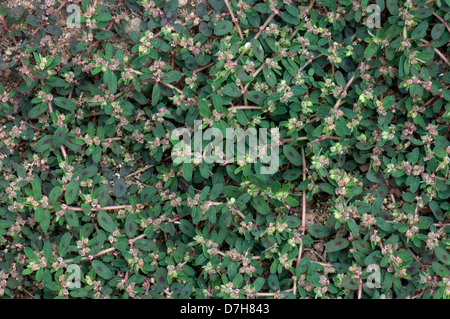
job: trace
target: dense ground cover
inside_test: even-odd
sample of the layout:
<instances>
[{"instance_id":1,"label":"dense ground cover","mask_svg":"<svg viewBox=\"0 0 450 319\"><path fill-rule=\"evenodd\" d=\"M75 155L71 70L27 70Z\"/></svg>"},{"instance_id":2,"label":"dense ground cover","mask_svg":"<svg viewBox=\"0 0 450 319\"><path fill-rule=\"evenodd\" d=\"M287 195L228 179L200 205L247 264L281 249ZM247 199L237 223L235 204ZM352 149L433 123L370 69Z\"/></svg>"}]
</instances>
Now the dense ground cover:
<instances>
[{"instance_id":1,"label":"dense ground cover","mask_svg":"<svg viewBox=\"0 0 450 319\"><path fill-rule=\"evenodd\" d=\"M450 1L387 1L315 0L308 1L210 0L184 0L54 1L10 0L0 4L1 49L0 68L0 297L13 298L450 298L449 132L450 110L449 69ZM200 120L202 130L213 128L225 135L227 129L268 129L269 153L278 156L268 161L261 144L254 162L248 137L245 154L237 154L228 161L207 161L195 156L186 161L173 160L174 150L182 144L171 135L177 128L191 128ZM224 149L212 152L219 158ZM264 175L263 167L274 169Z\"/></svg>"}]
</instances>

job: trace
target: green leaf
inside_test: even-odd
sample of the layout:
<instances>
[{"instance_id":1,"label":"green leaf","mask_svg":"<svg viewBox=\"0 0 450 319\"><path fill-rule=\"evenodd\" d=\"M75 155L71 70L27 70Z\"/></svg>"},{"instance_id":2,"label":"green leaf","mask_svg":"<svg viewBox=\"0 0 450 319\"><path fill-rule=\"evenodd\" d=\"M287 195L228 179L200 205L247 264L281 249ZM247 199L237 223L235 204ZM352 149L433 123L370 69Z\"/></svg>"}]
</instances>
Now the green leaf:
<instances>
[{"instance_id":1,"label":"green leaf","mask_svg":"<svg viewBox=\"0 0 450 319\"><path fill-rule=\"evenodd\" d=\"M39 223L41 227L44 231L47 231L50 225L51 217L50 212L48 210L44 210L40 221Z\"/></svg>"},{"instance_id":2,"label":"green leaf","mask_svg":"<svg viewBox=\"0 0 450 319\"><path fill-rule=\"evenodd\" d=\"M335 195L335 187L329 184L323 183L319 183L318 185L320 189L326 192L331 195Z\"/></svg>"},{"instance_id":3,"label":"green leaf","mask_svg":"<svg viewBox=\"0 0 450 319\"><path fill-rule=\"evenodd\" d=\"M281 13L281 18L288 23L294 25L299 25L300 23L300 18L299 20L298 16L295 16L285 11Z\"/></svg>"},{"instance_id":4,"label":"green leaf","mask_svg":"<svg viewBox=\"0 0 450 319\"><path fill-rule=\"evenodd\" d=\"M250 90L246 95L248 100L253 102L257 105L255 106L263 106L267 98L267 96L265 93L258 91L254 90Z\"/></svg>"},{"instance_id":5,"label":"green leaf","mask_svg":"<svg viewBox=\"0 0 450 319\"><path fill-rule=\"evenodd\" d=\"M302 162L302 158L298 151L291 145L290 144L286 144L283 148L283 153L290 162L295 166L301 166Z\"/></svg>"},{"instance_id":6,"label":"green leaf","mask_svg":"<svg viewBox=\"0 0 450 319\"><path fill-rule=\"evenodd\" d=\"M308 227L308 232L311 236L316 237L326 237L330 235L330 230L325 226L317 224L315 224Z\"/></svg>"},{"instance_id":7,"label":"green leaf","mask_svg":"<svg viewBox=\"0 0 450 319\"><path fill-rule=\"evenodd\" d=\"M206 37L208 37L212 35L212 30L205 21L200 22L198 29L199 28L200 33Z\"/></svg>"},{"instance_id":8,"label":"green leaf","mask_svg":"<svg viewBox=\"0 0 450 319\"><path fill-rule=\"evenodd\" d=\"M436 274L437 274L442 277L446 277L450 275L450 272L448 268L437 262L433 262L432 264L432 268Z\"/></svg>"},{"instance_id":9,"label":"green leaf","mask_svg":"<svg viewBox=\"0 0 450 319\"><path fill-rule=\"evenodd\" d=\"M257 59L261 62L263 62L264 58L264 50L262 46L258 40L256 39L252 39L250 43L251 43L251 47L254 54Z\"/></svg>"},{"instance_id":10,"label":"green leaf","mask_svg":"<svg viewBox=\"0 0 450 319\"><path fill-rule=\"evenodd\" d=\"M117 227L115 223L111 217L107 212L102 210L102 211L99 212L97 216L98 224L106 231L110 233L112 233L117 230Z\"/></svg>"},{"instance_id":11,"label":"green leaf","mask_svg":"<svg viewBox=\"0 0 450 319\"><path fill-rule=\"evenodd\" d=\"M264 77L267 83L270 87L276 86L277 82L277 78L274 72L266 66L264 66L263 71Z\"/></svg>"},{"instance_id":12,"label":"green leaf","mask_svg":"<svg viewBox=\"0 0 450 319\"><path fill-rule=\"evenodd\" d=\"M369 170L366 175L367 179L372 182L375 183L381 184L384 183L384 179L382 173L380 172L376 172L372 170Z\"/></svg>"},{"instance_id":13,"label":"green leaf","mask_svg":"<svg viewBox=\"0 0 450 319\"><path fill-rule=\"evenodd\" d=\"M279 289L279 280L277 275L275 274L270 274L268 278L268 284L270 289L275 291Z\"/></svg>"},{"instance_id":14,"label":"green leaf","mask_svg":"<svg viewBox=\"0 0 450 319\"><path fill-rule=\"evenodd\" d=\"M195 228L189 221L185 219L181 219L180 222L179 227L181 231L185 234L190 237L194 237L195 235Z\"/></svg>"},{"instance_id":15,"label":"green leaf","mask_svg":"<svg viewBox=\"0 0 450 319\"><path fill-rule=\"evenodd\" d=\"M183 178L188 182L190 182L192 180L193 168L193 164L191 163L182 163L182 168Z\"/></svg>"},{"instance_id":16,"label":"green leaf","mask_svg":"<svg viewBox=\"0 0 450 319\"><path fill-rule=\"evenodd\" d=\"M156 192L155 188L151 187L146 187L141 191L140 196L140 198L143 203L147 203L151 202L153 198L156 193Z\"/></svg>"},{"instance_id":17,"label":"green leaf","mask_svg":"<svg viewBox=\"0 0 450 319\"><path fill-rule=\"evenodd\" d=\"M105 40L110 38L113 37L114 33L111 31L107 30L103 30L96 33L95 38L98 40Z\"/></svg>"},{"instance_id":18,"label":"green leaf","mask_svg":"<svg viewBox=\"0 0 450 319\"><path fill-rule=\"evenodd\" d=\"M113 191L114 196L119 197L117 198L123 197L126 193L128 188L123 178L120 178L116 180L114 184Z\"/></svg>"},{"instance_id":19,"label":"green leaf","mask_svg":"<svg viewBox=\"0 0 450 319\"><path fill-rule=\"evenodd\" d=\"M411 34L411 38L415 40L418 40L425 37L428 27L428 21L424 20L426 21L423 21L413 30Z\"/></svg>"},{"instance_id":20,"label":"green leaf","mask_svg":"<svg viewBox=\"0 0 450 319\"><path fill-rule=\"evenodd\" d=\"M97 274L104 279L106 279L107 280L112 278L113 274L109 267L105 264L102 262L98 260L93 260L92 263L92 268L95 272Z\"/></svg>"},{"instance_id":21,"label":"green leaf","mask_svg":"<svg viewBox=\"0 0 450 319\"><path fill-rule=\"evenodd\" d=\"M166 73L163 78L163 81L167 83L171 83L179 81L182 77L182 74L178 71L170 71Z\"/></svg>"},{"instance_id":22,"label":"green leaf","mask_svg":"<svg viewBox=\"0 0 450 319\"><path fill-rule=\"evenodd\" d=\"M67 185L65 193L65 200L68 205L69 205L75 202L78 198L79 188L80 184L79 181L75 180L73 180Z\"/></svg>"},{"instance_id":23,"label":"green leaf","mask_svg":"<svg viewBox=\"0 0 450 319\"><path fill-rule=\"evenodd\" d=\"M252 199L250 201L251 204L260 214L265 215L269 213L270 212L270 208L266 201L265 201L263 197L258 195L259 196L252 197Z\"/></svg>"},{"instance_id":24,"label":"green leaf","mask_svg":"<svg viewBox=\"0 0 450 319\"><path fill-rule=\"evenodd\" d=\"M363 240L356 240L352 242L353 247L358 250L362 252L367 255L371 253L372 251L370 243L367 242Z\"/></svg>"},{"instance_id":25,"label":"green leaf","mask_svg":"<svg viewBox=\"0 0 450 319\"><path fill-rule=\"evenodd\" d=\"M51 35L60 37L61 36L63 35L63 32L61 28L56 25L48 25L46 28L46 29Z\"/></svg>"},{"instance_id":26,"label":"green leaf","mask_svg":"<svg viewBox=\"0 0 450 319\"><path fill-rule=\"evenodd\" d=\"M442 210L438 202L433 200L429 203L429 206L437 220L440 221L441 221L444 219L444 215Z\"/></svg>"},{"instance_id":27,"label":"green leaf","mask_svg":"<svg viewBox=\"0 0 450 319\"><path fill-rule=\"evenodd\" d=\"M125 221L125 231L126 235L130 238L134 237L137 231L137 225L135 221L136 217L136 215L134 214L128 214Z\"/></svg>"},{"instance_id":28,"label":"green leaf","mask_svg":"<svg viewBox=\"0 0 450 319\"><path fill-rule=\"evenodd\" d=\"M63 97L57 97L53 99L55 104L56 105L62 108L70 111L74 111L76 109L76 105L74 102L67 98Z\"/></svg>"},{"instance_id":29,"label":"green leaf","mask_svg":"<svg viewBox=\"0 0 450 319\"><path fill-rule=\"evenodd\" d=\"M80 181L86 180L96 175L98 171L98 167L95 165L91 165L81 170L78 175Z\"/></svg>"},{"instance_id":30,"label":"green leaf","mask_svg":"<svg viewBox=\"0 0 450 319\"><path fill-rule=\"evenodd\" d=\"M167 278L167 271L166 269L161 267L156 270L154 274L154 279L156 284L161 286L165 287L168 285Z\"/></svg>"},{"instance_id":31,"label":"green leaf","mask_svg":"<svg viewBox=\"0 0 450 319\"><path fill-rule=\"evenodd\" d=\"M222 92L226 95L235 98L240 97L242 94L240 88L234 83L229 83L224 86Z\"/></svg>"},{"instance_id":32,"label":"green leaf","mask_svg":"<svg viewBox=\"0 0 450 319\"><path fill-rule=\"evenodd\" d=\"M53 136L51 135L45 135L36 143L35 147L35 151L39 153L43 152L51 147L52 145L51 140L52 142Z\"/></svg>"},{"instance_id":33,"label":"green leaf","mask_svg":"<svg viewBox=\"0 0 450 319\"><path fill-rule=\"evenodd\" d=\"M353 278L346 277L342 279L341 284L344 288L346 288L350 290L357 290L359 289L358 280Z\"/></svg>"},{"instance_id":34,"label":"green leaf","mask_svg":"<svg viewBox=\"0 0 450 319\"><path fill-rule=\"evenodd\" d=\"M56 130L54 134L54 136L52 140L52 144L55 148L59 148L64 142L66 138L66 127L64 124L63 126L59 126Z\"/></svg>"},{"instance_id":35,"label":"green leaf","mask_svg":"<svg viewBox=\"0 0 450 319\"><path fill-rule=\"evenodd\" d=\"M115 94L117 90L118 82L118 80L116 74L108 69L105 73L104 76L105 79L107 76L107 80L104 81L107 82L108 86L108 88L111 94ZM108 75L108 76L105 75L109 74Z\"/></svg>"},{"instance_id":36,"label":"green leaf","mask_svg":"<svg viewBox=\"0 0 450 319\"><path fill-rule=\"evenodd\" d=\"M41 182L40 178L36 175L35 175L31 183L32 187L33 195L34 199L37 200L41 199L42 195Z\"/></svg>"},{"instance_id":37,"label":"green leaf","mask_svg":"<svg viewBox=\"0 0 450 319\"><path fill-rule=\"evenodd\" d=\"M60 186L56 186L50 191L49 196L49 200L50 204L54 205L58 200L59 196L60 196L62 191L62 187Z\"/></svg>"},{"instance_id":38,"label":"green leaf","mask_svg":"<svg viewBox=\"0 0 450 319\"><path fill-rule=\"evenodd\" d=\"M450 265L450 255L445 249L441 247L436 247L438 248L435 248L434 252L436 256L442 263L446 265Z\"/></svg>"},{"instance_id":39,"label":"green leaf","mask_svg":"<svg viewBox=\"0 0 450 319\"><path fill-rule=\"evenodd\" d=\"M263 190L266 190L268 187L267 183L259 177L255 175L250 175L249 178L252 183L256 186Z\"/></svg>"},{"instance_id":40,"label":"green leaf","mask_svg":"<svg viewBox=\"0 0 450 319\"><path fill-rule=\"evenodd\" d=\"M58 248L58 252L61 257L64 257L66 254L69 248L71 239L71 234L68 232L66 232L61 238Z\"/></svg>"},{"instance_id":41,"label":"green leaf","mask_svg":"<svg viewBox=\"0 0 450 319\"><path fill-rule=\"evenodd\" d=\"M344 249L349 246L349 242L350 243L347 239L343 238L336 238L336 239L329 241L326 245L326 246L325 250L328 252L335 252Z\"/></svg>"},{"instance_id":42,"label":"green leaf","mask_svg":"<svg viewBox=\"0 0 450 319\"><path fill-rule=\"evenodd\" d=\"M135 242L135 247L142 251L154 251L156 247L156 243L151 240L147 239L140 239Z\"/></svg>"},{"instance_id":43,"label":"green leaf","mask_svg":"<svg viewBox=\"0 0 450 319\"><path fill-rule=\"evenodd\" d=\"M379 47L380 46L374 43L370 43L366 48L364 52L364 58L367 59L371 57L378 51Z\"/></svg>"},{"instance_id":44,"label":"green leaf","mask_svg":"<svg viewBox=\"0 0 450 319\"><path fill-rule=\"evenodd\" d=\"M445 30L445 28L444 24L435 24L431 31L431 37L435 40L440 38L444 32Z\"/></svg>"},{"instance_id":45,"label":"green leaf","mask_svg":"<svg viewBox=\"0 0 450 319\"><path fill-rule=\"evenodd\" d=\"M78 227L79 226L79 222L77 213L76 212L72 210L68 210L65 214L66 220L69 225L74 227Z\"/></svg>"},{"instance_id":46,"label":"green leaf","mask_svg":"<svg viewBox=\"0 0 450 319\"><path fill-rule=\"evenodd\" d=\"M397 16L399 12L399 8L397 2L397 0L386 0L386 5L390 14L393 16Z\"/></svg>"},{"instance_id":47,"label":"green leaf","mask_svg":"<svg viewBox=\"0 0 450 319\"><path fill-rule=\"evenodd\" d=\"M300 178L301 174L301 169L297 168L293 168L295 169L290 169L285 171L283 174L283 179L290 181L296 180L296 179Z\"/></svg>"},{"instance_id":48,"label":"green leaf","mask_svg":"<svg viewBox=\"0 0 450 319\"><path fill-rule=\"evenodd\" d=\"M230 32L233 26L233 25L230 21L226 20L222 20L224 21L219 22L215 28L214 29L214 34L218 36L221 36L226 34Z\"/></svg>"},{"instance_id":49,"label":"green leaf","mask_svg":"<svg viewBox=\"0 0 450 319\"><path fill-rule=\"evenodd\" d=\"M345 196L349 198L359 195L364 190L361 187L355 185L347 187L347 194Z\"/></svg>"},{"instance_id":50,"label":"green leaf","mask_svg":"<svg viewBox=\"0 0 450 319\"><path fill-rule=\"evenodd\" d=\"M160 94L161 90L159 84L157 84L153 86L152 91L152 96L151 100L152 106L155 106L159 101L161 95Z\"/></svg>"},{"instance_id":51,"label":"green leaf","mask_svg":"<svg viewBox=\"0 0 450 319\"><path fill-rule=\"evenodd\" d=\"M211 188L210 195L210 200L214 201L217 197L221 194L225 184L219 183L215 185Z\"/></svg>"},{"instance_id":52,"label":"green leaf","mask_svg":"<svg viewBox=\"0 0 450 319\"><path fill-rule=\"evenodd\" d=\"M48 108L48 104L46 103L42 103L35 106L30 110L28 114L29 118L35 118L39 116L45 112Z\"/></svg>"}]
</instances>

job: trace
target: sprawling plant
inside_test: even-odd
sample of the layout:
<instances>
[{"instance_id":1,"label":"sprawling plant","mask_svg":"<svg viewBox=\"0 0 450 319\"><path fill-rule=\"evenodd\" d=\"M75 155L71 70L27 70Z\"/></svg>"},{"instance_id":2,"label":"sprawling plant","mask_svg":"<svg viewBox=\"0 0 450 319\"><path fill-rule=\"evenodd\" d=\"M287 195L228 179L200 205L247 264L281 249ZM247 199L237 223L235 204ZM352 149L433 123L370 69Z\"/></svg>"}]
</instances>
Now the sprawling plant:
<instances>
[{"instance_id":1,"label":"sprawling plant","mask_svg":"<svg viewBox=\"0 0 450 319\"><path fill-rule=\"evenodd\" d=\"M448 48L450 41L450 4L448 0L309 1L209 0L205 1L125 0L116 1L38 0L29 7L0 5L0 24L4 48L0 63L0 297L48 298L450 298L450 212L449 164L450 80ZM267 144L280 147L278 169L272 174L260 173L267 162L252 159L248 139L245 153L228 161L207 161L195 155L184 161L172 160L179 143L172 134L176 129L193 127L200 120L200 129L214 128L225 136L227 129L276 129ZM326 221L307 223L308 202L327 197ZM208 151L205 142L200 151Z\"/></svg>"}]
</instances>

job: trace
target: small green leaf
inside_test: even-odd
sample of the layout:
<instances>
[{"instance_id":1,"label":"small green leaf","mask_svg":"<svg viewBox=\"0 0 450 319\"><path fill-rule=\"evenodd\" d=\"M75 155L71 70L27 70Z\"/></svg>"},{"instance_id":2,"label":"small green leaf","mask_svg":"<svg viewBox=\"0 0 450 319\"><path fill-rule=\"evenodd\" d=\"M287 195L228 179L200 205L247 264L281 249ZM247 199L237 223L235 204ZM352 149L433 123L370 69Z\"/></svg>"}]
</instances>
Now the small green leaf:
<instances>
[{"instance_id":1,"label":"small green leaf","mask_svg":"<svg viewBox=\"0 0 450 319\"><path fill-rule=\"evenodd\" d=\"M33 195L34 199L37 200L41 199L42 195L41 182L40 178L36 175L35 175L31 183L32 187Z\"/></svg>"},{"instance_id":2,"label":"small green leaf","mask_svg":"<svg viewBox=\"0 0 450 319\"><path fill-rule=\"evenodd\" d=\"M241 91L238 86L234 83L229 83L224 86L222 92L226 95L235 98L239 97L242 95Z\"/></svg>"},{"instance_id":3,"label":"small green leaf","mask_svg":"<svg viewBox=\"0 0 450 319\"><path fill-rule=\"evenodd\" d=\"M263 69L263 71L264 77L267 83L270 87L276 86L277 82L277 78L274 72L266 66Z\"/></svg>"},{"instance_id":4,"label":"small green leaf","mask_svg":"<svg viewBox=\"0 0 450 319\"><path fill-rule=\"evenodd\" d=\"M109 267L102 262L98 260L93 260L92 263L92 268L95 272L97 274L104 279L106 279L107 280L112 278L113 274Z\"/></svg>"},{"instance_id":5,"label":"small green leaf","mask_svg":"<svg viewBox=\"0 0 450 319\"><path fill-rule=\"evenodd\" d=\"M178 71L170 71L166 73L163 78L163 81L167 83L171 83L179 81L182 77L182 74Z\"/></svg>"},{"instance_id":6,"label":"small green leaf","mask_svg":"<svg viewBox=\"0 0 450 319\"><path fill-rule=\"evenodd\" d=\"M143 251L154 251L156 247L156 243L151 240L147 239L140 239L135 242L135 247Z\"/></svg>"},{"instance_id":7,"label":"small green leaf","mask_svg":"<svg viewBox=\"0 0 450 319\"><path fill-rule=\"evenodd\" d=\"M49 196L49 200L50 204L54 205L58 200L58 199L61 194L62 190L61 186L56 186L50 191Z\"/></svg>"},{"instance_id":8,"label":"small green leaf","mask_svg":"<svg viewBox=\"0 0 450 319\"><path fill-rule=\"evenodd\" d=\"M293 168L295 169L290 169L285 171L283 174L283 179L290 181L296 180L296 179L300 178L301 174L301 169L297 168Z\"/></svg>"},{"instance_id":9,"label":"small green leaf","mask_svg":"<svg viewBox=\"0 0 450 319\"><path fill-rule=\"evenodd\" d=\"M78 227L79 226L79 222L77 213L76 212L72 210L68 210L65 214L66 220L69 225L74 227Z\"/></svg>"},{"instance_id":10,"label":"small green leaf","mask_svg":"<svg viewBox=\"0 0 450 319\"><path fill-rule=\"evenodd\" d=\"M58 36L59 37L63 35L63 32L61 28L56 25L48 25L46 28L47 32L54 36Z\"/></svg>"},{"instance_id":11,"label":"small green leaf","mask_svg":"<svg viewBox=\"0 0 450 319\"><path fill-rule=\"evenodd\" d=\"M283 153L290 162L295 166L301 166L302 162L302 158L298 151L291 145L290 144L286 144L283 148Z\"/></svg>"},{"instance_id":12,"label":"small green leaf","mask_svg":"<svg viewBox=\"0 0 450 319\"><path fill-rule=\"evenodd\" d=\"M370 243L367 242L363 240L356 240L352 242L353 247L367 255L371 253L372 251Z\"/></svg>"},{"instance_id":13,"label":"small green leaf","mask_svg":"<svg viewBox=\"0 0 450 319\"><path fill-rule=\"evenodd\" d=\"M131 238L135 236L137 229L137 225L135 221L136 217L136 215L134 214L128 214L125 221L125 232L127 235L127 236Z\"/></svg>"},{"instance_id":14,"label":"small green leaf","mask_svg":"<svg viewBox=\"0 0 450 319\"><path fill-rule=\"evenodd\" d=\"M141 191L140 196L141 200L143 203L147 203L151 202L151 201L156 193L156 192L155 188L151 187L146 187Z\"/></svg>"},{"instance_id":15,"label":"small green leaf","mask_svg":"<svg viewBox=\"0 0 450 319\"><path fill-rule=\"evenodd\" d=\"M252 205L260 214L265 215L269 213L270 212L270 208L266 201L265 201L263 197L258 195L258 196L253 197L250 202Z\"/></svg>"},{"instance_id":16,"label":"small green leaf","mask_svg":"<svg viewBox=\"0 0 450 319\"><path fill-rule=\"evenodd\" d=\"M30 110L28 114L29 118L35 118L44 113L48 108L48 104L46 103L42 103L35 106Z\"/></svg>"},{"instance_id":17,"label":"small green leaf","mask_svg":"<svg viewBox=\"0 0 450 319\"><path fill-rule=\"evenodd\" d=\"M51 147L52 145L51 140L52 142L53 136L51 135L45 135L36 143L35 147L35 151L39 153L43 152Z\"/></svg>"},{"instance_id":18,"label":"small green leaf","mask_svg":"<svg viewBox=\"0 0 450 319\"><path fill-rule=\"evenodd\" d=\"M341 284L344 287L350 290L357 290L359 289L358 280L353 278L346 277L342 279Z\"/></svg>"},{"instance_id":19,"label":"small green leaf","mask_svg":"<svg viewBox=\"0 0 450 319\"><path fill-rule=\"evenodd\" d=\"M79 188L80 184L79 181L75 180L73 180L67 185L65 193L65 200L68 205L69 205L75 202L78 198Z\"/></svg>"},{"instance_id":20,"label":"small green leaf","mask_svg":"<svg viewBox=\"0 0 450 319\"><path fill-rule=\"evenodd\" d=\"M261 62L263 62L264 58L264 51L262 46L258 40L256 39L252 39L250 43L251 43L251 47L253 52L258 60Z\"/></svg>"},{"instance_id":21,"label":"small green leaf","mask_svg":"<svg viewBox=\"0 0 450 319\"><path fill-rule=\"evenodd\" d=\"M59 126L56 130L54 134L54 136L52 140L52 144L55 148L59 148L64 142L66 138L66 127L64 124L63 126Z\"/></svg>"},{"instance_id":22,"label":"small green leaf","mask_svg":"<svg viewBox=\"0 0 450 319\"><path fill-rule=\"evenodd\" d=\"M255 103L256 103L257 106L263 106L265 101L267 100L267 95L264 93L259 91L253 90L252 90L247 93L247 99Z\"/></svg>"},{"instance_id":23,"label":"small green leaf","mask_svg":"<svg viewBox=\"0 0 450 319\"><path fill-rule=\"evenodd\" d=\"M95 38L98 40L105 40L110 38L113 37L114 33L111 31L107 30L103 30L96 33Z\"/></svg>"},{"instance_id":24,"label":"small green leaf","mask_svg":"<svg viewBox=\"0 0 450 319\"><path fill-rule=\"evenodd\" d=\"M432 268L436 274L437 274L442 277L446 277L450 275L450 271L448 268L437 262L433 262L432 264Z\"/></svg>"},{"instance_id":25,"label":"small green leaf","mask_svg":"<svg viewBox=\"0 0 450 319\"><path fill-rule=\"evenodd\" d=\"M275 274L270 274L268 278L268 284L270 289L275 291L279 289L279 280L277 275Z\"/></svg>"},{"instance_id":26,"label":"small green leaf","mask_svg":"<svg viewBox=\"0 0 450 319\"><path fill-rule=\"evenodd\" d=\"M181 231L185 234L190 237L194 237L195 235L195 228L189 221L185 219L181 219L180 222L179 227Z\"/></svg>"},{"instance_id":27,"label":"small green leaf","mask_svg":"<svg viewBox=\"0 0 450 319\"><path fill-rule=\"evenodd\" d=\"M382 173L380 172L376 172L372 170L369 170L366 175L367 179L372 182L375 183L381 184L384 183L384 179Z\"/></svg>"},{"instance_id":28,"label":"small green leaf","mask_svg":"<svg viewBox=\"0 0 450 319\"><path fill-rule=\"evenodd\" d=\"M428 26L428 21L424 20L426 21L423 21L413 30L411 34L411 38L415 40L420 40L418 39L424 38L427 32Z\"/></svg>"},{"instance_id":29,"label":"small green leaf","mask_svg":"<svg viewBox=\"0 0 450 319\"><path fill-rule=\"evenodd\" d=\"M380 46L374 43L370 43L366 48L364 52L364 58L368 59L369 58L373 56L378 50Z\"/></svg>"},{"instance_id":30,"label":"small green leaf","mask_svg":"<svg viewBox=\"0 0 450 319\"><path fill-rule=\"evenodd\" d=\"M114 196L119 197L117 198L123 197L126 193L128 188L123 178L120 178L116 180L114 184L113 191Z\"/></svg>"},{"instance_id":31,"label":"small green leaf","mask_svg":"<svg viewBox=\"0 0 450 319\"><path fill-rule=\"evenodd\" d=\"M346 248L347 247L348 247L350 242L347 239L343 238L337 238L333 240L332 240L326 244L326 251L332 253L330 252L335 252Z\"/></svg>"},{"instance_id":32,"label":"small green leaf","mask_svg":"<svg viewBox=\"0 0 450 319\"><path fill-rule=\"evenodd\" d=\"M441 247L437 247L434 251L434 252L436 256L440 261L446 265L450 265L450 255L445 249Z\"/></svg>"},{"instance_id":33,"label":"small green leaf","mask_svg":"<svg viewBox=\"0 0 450 319\"><path fill-rule=\"evenodd\" d=\"M326 237L330 235L330 230L325 226L317 224L315 224L308 227L308 232L311 236L316 237Z\"/></svg>"},{"instance_id":34,"label":"small green leaf","mask_svg":"<svg viewBox=\"0 0 450 319\"><path fill-rule=\"evenodd\" d=\"M393 16L394 16L398 15L399 11L399 8L396 0L386 0L386 5L390 14Z\"/></svg>"},{"instance_id":35,"label":"small green leaf","mask_svg":"<svg viewBox=\"0 0 450 319\"><path fill-rule=\"evenodd\" d=\"M97 216L98 224L105 230L110 233L112 233L117 230L117 227L115 223L111 217L107 212L102 210L102 211L99 212Z\"/></svg>"},{"instance_id":36,"label":"small green leaf","mask_svg":"<svg viewBox=\"0 0 450 319\"><path fill-rule=\"evenodd\" d=\"M61 257L64 257L66 254L69 248L71 239L71 234L68 232L66 232L61 238L58 248L58 252Z\"/></svg>"},{"instance_id":37,"label":"small green leaf","mask_svg":"<svg viewBox=\"0 0 450 319\"><path fill-rule=\"evenodd\" d=\"M444 32L445 30L445 28L444 24L435 24L431 31L431 37L435 40L440 38Z\"/></svg>"},{"instance_id":38,"label":"small green leaf","mask_svg":"<svg viewBox=\"0 0 450 319\"><path fill-rule=\"evenodd\" d=\"M215 28L214 29L214 34L218 36L221 36L226 34L230 32L233 26L233 25L230 21L226 20L222 20L224 21L219 22Z\"/></svg>"},{"instance_id":39,"label":"small green leaf","mask_svg":"<svg viewBox=\"0 0 450 319\"><path fill-rule=\"evenodd\" d=\"M219 183L215 185L211 188L210 195L210 199L213 201L221 194L225 184Z\"/></svg>"},{"instance_id":40,"label":"small green leaf","mask_svg":"<svg viewBox=\"0 0 450 319\"><path fill-rule=\"evenodd\" d=\"M74 102L67 98L63 97L55 97L54 100L55 105L70 111L74 111L76 109L76 105Z\"/></svg>"}]
</instances>

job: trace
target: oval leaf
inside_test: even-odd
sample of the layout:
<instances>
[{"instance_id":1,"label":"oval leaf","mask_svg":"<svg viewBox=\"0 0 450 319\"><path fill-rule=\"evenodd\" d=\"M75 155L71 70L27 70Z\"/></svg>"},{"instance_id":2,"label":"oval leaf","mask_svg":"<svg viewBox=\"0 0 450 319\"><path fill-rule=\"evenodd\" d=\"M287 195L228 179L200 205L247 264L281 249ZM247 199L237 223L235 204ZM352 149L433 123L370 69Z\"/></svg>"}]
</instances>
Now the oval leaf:
<instances>
[{"instance_id":1,"label":"oval leaf","mask_svg":"<svg viewBox=\"0 0 450 319\"><path fill-rule=\"evenodd\" d=\"M347 239L343 238L337 238L327 243L326 247L326 251L332 253L330 252L335 252L344 249L349 246L349 242Z\"/></svg>"},{"instance_id":2,"label":"oval leaf","mask_svg":"<svg viewBox=\"0 0 450 319\"><path fill-rule=\"evenodd\" d=\"M106 231L111 233L117 230L117 227L110 215L105 211L100 211L97 216L98 224Z\"/></svg>"},{"instance_id":3,"label":"oval leaf","mask_svg":"<svg viewBox=\"0 0 450 319\"><path fill-rule=\"evenodd\" d=\"M104 279L106 279L107 280L112 278L113 274L109 267L105 264L102 262L98 260L93 260L92 265L92 267L96 274L97 274Z\"/></svg>"}]
</instances>

